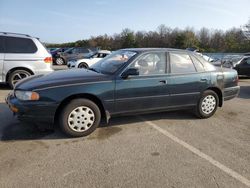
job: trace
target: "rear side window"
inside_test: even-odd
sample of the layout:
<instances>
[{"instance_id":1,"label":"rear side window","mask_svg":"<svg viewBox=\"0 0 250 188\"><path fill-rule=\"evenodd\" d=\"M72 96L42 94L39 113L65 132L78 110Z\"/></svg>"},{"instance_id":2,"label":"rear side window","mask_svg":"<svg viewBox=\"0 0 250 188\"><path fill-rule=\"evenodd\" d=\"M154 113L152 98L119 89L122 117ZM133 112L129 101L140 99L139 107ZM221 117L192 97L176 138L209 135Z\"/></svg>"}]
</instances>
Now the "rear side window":
<instances>
[{"instance_id":1,"label":"rear side window","mask_svg":"<svg viewBox=\"0 0 250 188\"><path fill-rule=\"evenodd\" d=\"M4 38L0 36L0 53L4 53Z\"/></svg>"},{"instance_id":2,"label":"rear side window","mask_svg":"<svg viewBox=\"0 0 250 188\"><path fill-rule=\"evenodd\" d=\"M196 70L192 61L189 55L185 53L175 52L171 52L170 55L170 61L171 73L189 73L196 72Z\"/></svg>"},{"instance_id":3,"label":"rear side window","mask_svg":"<svg viewBox=\"0 0 250 188\"><path fill-rule=\"evenodd\" d=\"M204 67L200 61L195 57L194 56L190 56L194 64L197 71L199 72L203 72L204 71Z\"/></svg>"},{"instance_id":4,"label":"rear side window","mask_svg":"<svg viewBox=\"0 0 250 188\"><path fill-rule=\"evenodd\" d=\"M5 41L6 47L6 53L35 53L37 50L37 48L33 41L30 39L25 38L11 37L6 37Z\"/></svg>"},{"instance_id":5,"label":"rear side window","mask_svg":"<svg viewBox=\"0 0 250 188\"><path fill-rule=\"evenodd\" d=\"M212 71L216 70L215 66L214 66L203 58L203 57L197 54L193 53L193 54L203 65L206 71Z\"/></svg>"}]
</instances>

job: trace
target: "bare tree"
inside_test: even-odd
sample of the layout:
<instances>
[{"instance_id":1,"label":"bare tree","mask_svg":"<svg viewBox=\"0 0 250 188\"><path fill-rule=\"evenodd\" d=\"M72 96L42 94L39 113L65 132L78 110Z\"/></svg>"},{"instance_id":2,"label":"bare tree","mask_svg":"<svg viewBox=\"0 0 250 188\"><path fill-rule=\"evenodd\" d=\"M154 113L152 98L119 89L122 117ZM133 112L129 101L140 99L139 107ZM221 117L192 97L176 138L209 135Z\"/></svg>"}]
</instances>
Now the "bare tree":
<instances>
[{"instance_id":1,"label":"bare tree","mask_svg":"<svg viewBox=\"0 0 250 188\"><path fill-rule=\"evenodd\" d=\"M250 18L248 22L248 23L241 27L243 33L245 37L249 40L250 40Z\"/></svg>"}]
</instances>

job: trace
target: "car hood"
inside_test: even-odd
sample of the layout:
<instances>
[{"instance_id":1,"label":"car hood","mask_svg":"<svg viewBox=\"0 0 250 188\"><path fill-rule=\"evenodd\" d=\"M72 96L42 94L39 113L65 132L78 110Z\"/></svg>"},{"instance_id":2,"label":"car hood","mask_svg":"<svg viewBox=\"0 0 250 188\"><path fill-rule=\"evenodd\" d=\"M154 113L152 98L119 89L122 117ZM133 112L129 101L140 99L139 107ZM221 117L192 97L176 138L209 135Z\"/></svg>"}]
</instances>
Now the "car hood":
<instances>
[{"instance_id":1,"label":"car hood","mask_svg":"<svg viewBox=\"0 0 250 188\"><path fill-rule=\"evenodd\" d=\"M110 79L110 76L99 73L97 73L93 71L85 69L69 69L71 70L66 70L56 71L47 75L43 75L33 76L23 80L19 82L18 83L15 88L17 90L27 90L31 91L32 90L41 89L49 87L53 87L57 86L73 84L91 82L106 81Z\"/></svg>"}]
</instances>

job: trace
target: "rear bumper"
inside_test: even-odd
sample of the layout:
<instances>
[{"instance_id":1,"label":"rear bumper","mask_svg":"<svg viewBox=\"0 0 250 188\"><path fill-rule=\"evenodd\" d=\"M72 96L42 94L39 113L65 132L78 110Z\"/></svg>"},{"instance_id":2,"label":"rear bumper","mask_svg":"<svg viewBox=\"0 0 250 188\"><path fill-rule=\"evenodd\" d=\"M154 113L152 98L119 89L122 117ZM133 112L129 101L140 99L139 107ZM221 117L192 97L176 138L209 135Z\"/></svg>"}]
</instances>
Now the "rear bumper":
<instances>
[{"instance_id":1,"label":"rear bumper","mask_svg":"<svg viewBox=\"0 0 250 188\"><path fill-rule=\"evenodd\" d=\"M240 86L234 86L236 87L232 87L226 88L224 90L224 96L223 94L224 100L229 100L234 98L237 97L240 91Z\"/></svg>"},{"instance_id":2,"label":"rear bumper","mask_svg":"<svg viewBox=\"0 0 250 188\"><path fill-rule=\"evenodd\" d=\"M6 102L10 109L17 117L20 121L22 121L37 124L44 124L50 127L53 125L54 121L54 116L58 105L54 103L38 102L40 101L35 102L29 101L21 101L16 98L13 94L14 93L10 93L5 99Z\"/></svg>"}]
</instances>

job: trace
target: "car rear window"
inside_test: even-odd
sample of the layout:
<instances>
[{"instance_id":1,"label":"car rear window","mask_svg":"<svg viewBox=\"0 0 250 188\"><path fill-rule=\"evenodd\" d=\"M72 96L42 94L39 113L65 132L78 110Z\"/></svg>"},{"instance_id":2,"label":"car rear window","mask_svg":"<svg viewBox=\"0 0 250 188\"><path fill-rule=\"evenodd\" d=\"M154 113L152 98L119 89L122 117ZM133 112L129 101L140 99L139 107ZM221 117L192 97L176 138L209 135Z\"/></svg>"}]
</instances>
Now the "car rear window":
<instances>
[{"instance_id":1,"label":"car rear window","mask_svg":"<svg viewBox=\"0 0 250 188\"><path fill-rule=\"evenodd\" d=\"M4 53L4 39L1 35L0 38L0 53Z\"/></svg>"},{"instance_id":2,"label":"car rear window","mask_svg":"<svg viewBox=\"0 0 250 188\"><path fill-rule=\"evenodd\" d=\"M5 41L6 47L5 53L35 53L37 51L37 47L36 46L32 40L27 38L10 37L6 37Z\"/></svg>"}]
</instances>

